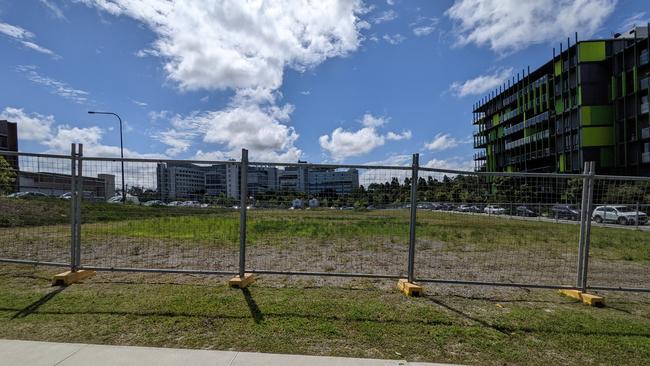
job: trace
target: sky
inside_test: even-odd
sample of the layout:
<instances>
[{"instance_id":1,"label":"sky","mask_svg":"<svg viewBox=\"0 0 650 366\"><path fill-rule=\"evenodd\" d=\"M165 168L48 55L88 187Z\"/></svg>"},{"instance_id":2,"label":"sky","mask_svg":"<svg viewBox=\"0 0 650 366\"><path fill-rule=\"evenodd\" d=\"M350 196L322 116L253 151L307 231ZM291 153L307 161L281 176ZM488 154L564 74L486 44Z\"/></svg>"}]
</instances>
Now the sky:
<instances>
[{"instance_id":1,"label":"sky","mask_svg":"<svg viewBox=\"0 0 650 366\"><path fill-rule=\"evenodd\" d=\"M71 142L84 143L84 156L119 157L119 124L115 116L86 114L90 110L118 112L124 123L125 156L134 157L215 160L238 159L242 148L248 149L251 161L311 162L409 165L412 153L419 153L421 164L438 168L472 170L472 104L523 69L537 67L551 58L553 49L577 32L579 39L604 38L650 21L650 11L645 0L457 0L453 1L405 0L181 0L0 0L0 118L18 123L19 151L69 154Z\"/></svg>"}]
</instances>

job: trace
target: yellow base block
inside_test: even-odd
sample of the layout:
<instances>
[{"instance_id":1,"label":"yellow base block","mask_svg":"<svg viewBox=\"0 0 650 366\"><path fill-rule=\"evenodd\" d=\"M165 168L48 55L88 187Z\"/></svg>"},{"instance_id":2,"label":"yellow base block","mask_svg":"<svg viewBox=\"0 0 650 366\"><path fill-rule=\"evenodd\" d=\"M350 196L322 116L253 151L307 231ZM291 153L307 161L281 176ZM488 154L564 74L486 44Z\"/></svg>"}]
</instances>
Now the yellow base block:
<instances>
[{"instance_id":1,"label":"yellow base block","mask_svg":"<svg viewBox=\"0 0 650 366\"><path fill-rule=\"evenodd\" d=\"M587 293L583 293L582 291L576 290L559 290L559 294L576 299L582 301L584 304L597 307L604 306L604 298L600 296Z\"/></svg>"},{"instance_id":2,"label":"yellow base block","mask_svg":"<svg viewBox=\"0 0 650 366\"><path fill-rule=\"evenodd\" d=\"M424 290L422 286L411 283L406 279L399 279L397 284L397 288L403 293L407 296L412 297L410 296L417 297L422 296L424 292Z\"/></svg>"},{"instance_id":3,"label":"yellow base block","mask_svg":"<svg viewBox=\"0 0 650 366\"><path fill-rule=\"evenodd\" d=\"M228 281L229 286L238 288L242 289L247 287L253 283L254 283L256 279L253 274L249 273L245 273L243 278L238 276L234 277Z\"/></svg>"},{"instance_id":4,"label":"yellow base block","mask_svg":"<svg viewBox=\"0 0 650 366\"><path fill-rule=\"evenodd\" d=\"M71 284L80 282L95 275L96 273L95 271L87 270L79 270L75 272L67 271L53 276L52 285L55 286L66 286Z\"/></svg>"}]
</instances>

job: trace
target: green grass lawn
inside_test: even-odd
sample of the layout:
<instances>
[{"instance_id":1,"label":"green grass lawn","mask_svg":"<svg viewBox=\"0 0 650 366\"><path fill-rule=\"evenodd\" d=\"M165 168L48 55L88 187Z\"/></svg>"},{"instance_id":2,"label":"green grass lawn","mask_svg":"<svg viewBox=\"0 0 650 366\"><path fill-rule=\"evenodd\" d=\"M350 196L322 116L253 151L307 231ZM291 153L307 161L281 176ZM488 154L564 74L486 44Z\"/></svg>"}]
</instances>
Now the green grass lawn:
<instances>
[{"instance_id":1,"label":"green grass lawn","mask_svg":"<svg viewBox=\"0 0 650 366\"><path fill-rule=\"evenodd\" d=\"M390 287L376 287L377 282L357 281L336 287L311 285L307 282L282 282L276 277L264 277L247 291L226 288L223 278L181 276L100 274L84 283L62 288L50 287L50 277L56 270L2 265L0 269L0 338L212 349L399 359L475 364L579 365L592 364L617 364L638 365L650 363L650 297L631 294L609 294L606 308L593 308L560 296L550 290L537 291L517 290L498 291L483 288L444 290L430 286L426 298L406 298Z\"/></svg>"}]
</instances>

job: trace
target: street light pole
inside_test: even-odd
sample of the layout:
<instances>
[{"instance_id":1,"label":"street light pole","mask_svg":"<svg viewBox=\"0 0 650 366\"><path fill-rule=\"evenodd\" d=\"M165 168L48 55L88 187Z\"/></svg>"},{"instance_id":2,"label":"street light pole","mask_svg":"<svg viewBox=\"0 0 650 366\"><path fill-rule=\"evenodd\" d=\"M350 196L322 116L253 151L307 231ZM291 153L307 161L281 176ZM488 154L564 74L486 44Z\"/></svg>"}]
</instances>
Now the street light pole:
<instances>
[{"instance_id":1,"label":"street light pole","mask_svg":"<svg viewBox=\"0 0 650 366\"><path fill-rule=\"evenodd\" d=\"M114 115L119 120L120 132L120 142L121 164L121 170L122 192L122 201L125 205L126 201L126 192L125 188L124 169L124 165L123 142L123 134L122 121L120 117L117 113L112 112L92 111L88 111L88 114L97 114Z\"/></svg>"}]
</instances>

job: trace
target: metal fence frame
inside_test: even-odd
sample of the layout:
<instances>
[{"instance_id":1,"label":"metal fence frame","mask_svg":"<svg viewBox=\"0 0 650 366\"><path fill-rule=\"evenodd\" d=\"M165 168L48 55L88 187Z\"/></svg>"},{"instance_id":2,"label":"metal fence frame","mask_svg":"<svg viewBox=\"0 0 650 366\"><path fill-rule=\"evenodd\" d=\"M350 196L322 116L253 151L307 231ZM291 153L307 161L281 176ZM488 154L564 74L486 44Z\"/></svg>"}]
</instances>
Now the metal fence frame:
<instances>
[{"instance_id":1,"label":"metal fence frame","mask_svg":"<svg viewBox=\"0 0 650 366\"><path fill-rule=\"evenodd\" d=\"M410 171L411 182L417 182L420 172L469 175L473 176L551 178L582 178L582 188L580 224L580 234L578 244L578 261L576 265L576 279L574 285L480 281L471 281L435 278L418 278L415 274L417 203L417 184L411 184L407 263L405 263L408 282L434 283L453 285L471 285L559 289L600 290L650 292L650 288L632 287L597 286L589 285L589 258L592 210L595 180L625 180L650 182L649 177L608 176L595 174L595 163L586 161L583 174L474 172L424 167L419 166L419 154L413 154L411 166L384 166L374 165L249 162L247 149L242 149L242 161L236 162L241 168L239 220L239 263L237 271L219 271L180 269L109 267L83 265L81 257L81 226L83 190L83 161L156 162L179 162L179 160L163 159L148 159L83 157L83 144L71 144L71 155L42 154L2 151L0 156L24 156L65 159L70 160L71 188L72 197L70 201L70 223L71 235L69 263L43 261L23 259L0 258L0 262L61 267L68 267L74 272L82 269L102 271L215 275L236 275L243 277L245 273L253 273L279 275L355 277L362 278L395 279L404 277L400 275L386 274L295 271L277 271L246 268L247 218L248 185L247 181L249 164L273 166L294 166L328 168L385 169ZM181 160L185 163L209 164L234 163L222 161Z\"/></svg>"}]
</instances>

